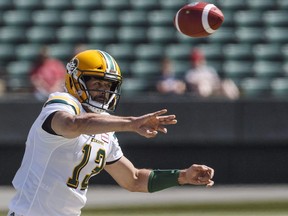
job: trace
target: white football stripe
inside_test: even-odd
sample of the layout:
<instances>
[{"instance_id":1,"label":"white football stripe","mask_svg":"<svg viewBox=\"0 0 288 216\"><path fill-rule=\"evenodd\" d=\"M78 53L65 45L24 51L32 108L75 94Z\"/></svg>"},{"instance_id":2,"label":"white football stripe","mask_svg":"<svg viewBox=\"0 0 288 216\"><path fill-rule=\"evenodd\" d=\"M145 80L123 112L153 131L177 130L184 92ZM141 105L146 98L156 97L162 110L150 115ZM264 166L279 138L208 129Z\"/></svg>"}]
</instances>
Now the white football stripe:
<instances>
[{"instance_id":1,"label":"white football stripe","mask_svg":"<svg viewBox=\"0 0 288 216\"><path fill-rule=\"evenodd\" d=\"M182 32L179 27L178 20L178 16L181 9L177 11L179 12L176 13L175 21L175 25L178 31L182 33Z\"/></svg>"},{"instance_id":2,"label":"white football stripe","mask_svg":"<svg viewBox=\"0 0 288 216\"><path fill-rule=\"evenodd\" d=\"M202 15L202 24L205 31L210 34L214 33L217 30L212 29L209 24L208 20L208 16L210 11L212 7L216 7L215 6L214 4L208 4L204 7Z\"/></svg>"}]
</instances>

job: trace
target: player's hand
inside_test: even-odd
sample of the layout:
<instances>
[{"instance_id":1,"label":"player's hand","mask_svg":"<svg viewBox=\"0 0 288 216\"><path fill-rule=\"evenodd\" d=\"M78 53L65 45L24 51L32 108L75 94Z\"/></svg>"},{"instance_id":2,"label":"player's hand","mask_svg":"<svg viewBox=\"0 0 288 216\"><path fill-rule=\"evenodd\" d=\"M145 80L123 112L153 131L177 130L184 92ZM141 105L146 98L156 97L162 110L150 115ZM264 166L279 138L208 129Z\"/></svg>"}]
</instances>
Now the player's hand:
<instances>
[{"instance_id":1,"label":"player's hand","mask_svg":"<svg viewBox=\"0 0 288 216\"><path fill-rule=\"evenodd\" d=\"M214 170L211 168L207 166L203 165L193 164L192 166L185 170L183 170L180 172L179 181L180 184L186 184L201 185L205 185L208 187L210 187L214 185L214 181L212 179L214 175Z\"/></svg>"},{"instance_id":2,"label":"player's hand","mask_svg":"<svg viewBox=\"0 0 288 216\"><path fill-rule=\"evenodd\" d=\"M156 111L157 112L147 114L139 117L135 117L132 124L133 130L142 136L149 138L155 137L158 133L158 132L167 133L167 128L164 126L169 125L175 124L177 123L176 116L174 115L162 115L168 112L167 111L166 109L162 109L164 110Z\"/></svg>"}]
</instances>

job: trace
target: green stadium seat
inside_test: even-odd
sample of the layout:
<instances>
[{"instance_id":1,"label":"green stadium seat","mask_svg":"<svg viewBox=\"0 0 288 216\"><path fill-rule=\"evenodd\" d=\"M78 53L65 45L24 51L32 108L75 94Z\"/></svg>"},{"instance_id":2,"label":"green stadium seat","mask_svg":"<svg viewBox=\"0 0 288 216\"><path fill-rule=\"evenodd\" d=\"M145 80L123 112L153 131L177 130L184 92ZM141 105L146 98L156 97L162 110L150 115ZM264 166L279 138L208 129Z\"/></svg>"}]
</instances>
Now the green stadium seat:
<instances>
[{"instance_id":1,"label":"green stadium seat","mask_svg":"<svg viewBox=\"0 0 288 216\"><path fill-rule=\"evenodd\" d=\"M193 45L181 44L177 44L173 43L175 44L170 44L166 46L165 51L165 56L166 56L171 59L178 60L185 60L189 62L190 62L190 57L192 46Z\"/></svg>"},{"instance_id":2,"label":"green stadium seat","mask_svg":"<svg viewBox=\"0 0 288 216\"><path fill-rule=\"evenodd\" d=\"M265 11L263 14L263 20L265 25L268 26L282 27L286 27L288 26L287 11L288 10L274 10L272 11Z\"/></svg>"},{"instance_id":3,"label":"green stadium seat","mask_svg":"<svg viewBox=\"0 0 288 216\"><path fill-rule=\"evenodd\" d=\"M281 47L281 53L285 61L287 61L288 59L288 44L284 45Z\"/></svg>"},{"instance_id":4,"label":"green stadium seat","mask_svg":"<svg viewBox=\"0 0 288 216\"><path fill-rule=\"evenodd\" d=\"M162 10L172 10L176 12L177 11L186 4L187 4L187 0L176 0L178 1L172 0L159 0L159 5Z\"/></svg>"},{"instance_id":5,"label":"green stadium seat","mask_svg":"<svg viewBox=\"0 0 288 216\"><path fill-rule=\"evenodd\" d=\"M172 70L175 75L175 77L179 78L180 79L184 79L184 77L187 72L191 67L191 65L189 61L179 60L174 59L173 61L172 59Z\"/></svg>"},{"instance_id":6,"label":"green stadium seat","mask_svg":"<svg viewBox=\"0 0 288 216\"><path fill-rule=\"evenodd\" d=\"M8 64L6 68L8 77L7 84L9 91L29 91L31 87L31 84L29 78L29 74L31 69L32 63L29 61L13 61Z\"/></svg>"},{"instance_id":7,"label":"green stadium seat","mask_svg":"<svg viewBox=\"0 0 288 216\"><path fill-rule=\"evenodd\" d=\"M71 26L64 26L60 28L59 28L56 33L58 42L63 43L73 43L77 44L86 42L86 33L85 28L81 27Z\"/></svg>"},{"instance_id":8,"label":"green stadium seat","mask_svg":"<svg viewBox=\"0 0 288 216\"><path fill-rule=\"evenodd\" d=\"M202 37L196 38L192 38L177 31L176 32L176 39L178 43L185 44L194 45L198 46L196 45L203 43L208 43L208 38L210 37Z\"/></svg>"},{"instance_id":9,"label":"green stadium seat","mask_svg":"<svg viewBox=\"0 0 288 216\"><path fill-rule=\"evenodd\" d=\"M152 26L147 29L147 38L150 43L163 43L161 44L175 43L176 41L175 36L176 32L175 28L168 26L169 27L163 26L165 27L159 26Z\"/></svg>"},{"instance_id":10,"label":"green stadium seat","mask_svg":"<svg viewBox=\"0 0 288 216\"><path fill-rule=\"evenodd\" d=\"M28 26L32 25L32 21L31 14L29 11L25 10L8 10L10 11L5 11L4 10L2 20L3 18L3 24L7 26Z\"/></svg>"},{"instance_id":11,"label":"green stadium seat","mask_svg":"<svg viewBox=\"0 0 288 216\"><path fill-rule=\"evenodd\" d=\"M139 44L135 46L135 51L134 49L135 57L139 60L161 60L163 57L164 50L164 46L158 43L156 44L150 43L146 43L148 44ZM166 57L166 52L165 55Z\"/></svg>"},{"instance_id":12,"label":"green stadium seat","mask_svg":"<svg viewBox=\"0 0 288 216\"><path fill-rule=\"evenodd\" d=\"M47 43L54 43L56 40L56 33L55 28L51 27L39 26L34 26L30 28L29 28L26 33L28 42L31 43L40 43L42 44Z\"/></svg>"},{"instance_id":13,"label":"green stadium seat","mask_svg":"<svg viewBox=\"0 0 288 216\"><path fill-rule=\"evenodd\" d=\"M26 61L35 61L39 55L42 47L43 47L42 45L38 44L29 43L25 43L25 44L18 45L16 50L15 51L17 59L17 60Z\"/></svg>"},{"instance_id":14,"label":"green stadium seat","mask_svg":"<svg viewBox=\"0 0 288 216\"><path fill-rule=\"evenodd\" d=\"M147 12L145 11L140 11L126 10L119 13L119 24L122 26L146 26L147 24Z\"/></svg>"},{"instance_id":15,"label":"green stadium seat","mask_svg":"<svg viewBox=\"0 0 288 216\"><path fill-rule=\"evenodd\" d=\"M14 5L17 10L22 9L29 10L33 10L42 9L43 7L43 1L37 0L15 0L13 1L9 0L14 3ZM3 0L2 0L1 0L2 3ZM7 0L4 0L5 1Z\"/></svg>"},{"instance_id":16,"label":"green stadium seat","mask_svg":"<svg viewBox=\"0 0 288 216\"><path fill-rule=\"evenodd\" d=\"M95 10L100 8L101 6L101 0L72 0L73 7L77 10Z\"/></svg>"},{"instance_id":17,"label":"green stadium seat","mask_svg":"<svg viewBox=\"0 0 288 216\"><path fill-rule=\"evenodd\" d=\"M261 19L262 15L262 11L254 10L240 10L242 11L237 11L234 13L233 20L236 26L241 27L251 27L256 26L258 27L263 25L263 20ZM226 21L226 16L225 19Z\"/></svg>"},{"instance_id":18,"label":"green stadium seat","mask_svg":"<svg viewBox=\"0 0 288 216\"><path fill-rule=\"evenodd\" d=\"M15 45L6 43L1 43L0 46L0 62L2 62L6 63L7 61L9 62L13 60L15 60L15 49L16 51Z\"/></svg>"},{"instance_id":19,"label":"green stadium seat","mask_svg":"<svg viewBox=\"0 0 288 216\"><path fill-rule=\"evenodd\" d=\"M147 39L147 35L146 34L147 30L145 28L139 27L126 26L118 28L117 37L119 41L119 42L124 43L135 43L133 44L141 43L145 43Z\"/></svg>"},{"instance_id":20,"label":"green stadium seat","mask_svg":"<svg viewBox=\"0 0 288 216\"><path fill-rule=\"evenodd\" d=\"M252 45L250 44L225 44L223 47L223 55L224 59L229 60L248 60L252 59Z\"/></svg>"},{"instance_id":21,"label":"green stadium seat","mask_svg":"<svg viewBox=\"0 0 288 216\"><path fill-rule=\"evenodd\" d=\"M288 0L276 0L277 2L277 7L282 10L283 8L283 10L287 10L288 8Z\"/></svg>"},{"instance_id":22,"label":"green stadium seat","mask_svg":"<svg viewBox=\"0 0 288 216\"><path fill-rule=\"evenodd\" d=\"M47 50L49 55L50 56L59 60L66 63L74 56L74 46L71 44L61 43L57 43L59 44L49 44L51 45L47 46Z\"/></svg>"},{"instance_id":23,"label":"green stadium seat","mask_svg":"<svg viewBox=\"0 0 288 216\"><path fill-rule=\"evenodd\" d=\"M256 77L264 78L268 78L269 79L283 76L283 67L282 62L267 61L259 60L260 61L255 61L253 65L253 70L255 74Z\"/></svg>"},{"instance_id":24,"label":"green stadium seat","mask_svg":"<svg viewBox=\"0 0 288 216\"><path fill-rule=\"evenodd\" d=\"M72 6L71 1L72 0L51 0L45 1L46 0L42 1L43 3L43 5L45 9L58 10L67 10L72 9L73 4Z\"/></svg>"},{"instance_id":25,"label":"green stadium seat","mask_svg":"<svg viewBox=\"0 0 288 216\"><path fill-rule=\"evenodd\" d=\"M96 11L91 11L90 16L90 22L92 26L117 26L119 23L119 13L118 11L110 10L94 10Z\"/></svg>"},{"instance_id":26,"label":"green stadium seat","mask_svg":"<svg viewBox=\"0 0 288 216\"><path fill-rule=\"evenodd\" d=\"M237 41L237 42L242 43L248 43L252 44L257 43L264 43L265 41L264 29L263 28L249 27L239 27L238 29L237 27L235 34Z\"/></svg>"},{"instance_id":27,"label":"green stadium seat","mask_svg":"<svg viewBox=\"0 0 288 216\"><path fill-rule=\"evenodd\" d=\"M106 44L102 43L100 43L94 42L96 43L90 42L92 43L88 43L82 44L88 49L97 49L105 51L106 47L105 49Z\"/></svg>"},{"instance_id":28,"label":"green stadium seat","mask_svg":"<svg viewBox=\"0 0 288 216\"><path fill-rule=\"evenodd\" d=\"M251 10L269 10L276 9L277 7L276 1L272 0L253 0L251 1L246 1L247 7Z\"/></svg>"},{"instance_id":29,"label":"green stadium seat","mask_svg":"<svg viewBox=\"0 0 288 216\"><path fill-rule=\"evenodd\" d=\"M272 96L282 98L287 98L288 94L288 79L286 78L276 78L271 81L271 92Z\"/></svg>"},{"instance_id":30,"label":"green stadium seat","mask_svg":"<svg viewBox=\"0 0 288 216\"><path fill-rule=\"evenodd\" d=\"M213 43L218 43L223 44L228 43L232 43L236 41L235 34L235 29L231 27L224 27L220 28L213 34L208 37L208 42Z\"/></svg>"},{"instance_id":31,"label":"green stadium seat","mask_svg":"<svg viewBox=\"0 0 288 216\"><path fill-rule=\"evenodd\" d=\"M134 46L131 44L124 44L120 43L118 44L110 44L105 47L105 51L106 51L113 56L116 60L116 61L121 59L128 60L133 60L134 58Z\"/></svg>"},{"instance_id":32,"label":"green stadium seat","mask_svg":"<svg viewBox=\"0 0 288 216\"><path fill-rule=\"evenodd\" d=\"M242 61L234 60L228 60L223 63L223 74L226 78L237 79L241 78L240 79L249 77L253 77L254 74L253 73L252 62L250 61L246 61L240 60Z\"/></svg>"},{"instance_id":33,"label":"green stadium seat","mask_svg":"<svg viewBox=\"0 0 288 216\"><path fill-rule=\"evenodd\" d=\"M142 60L137 60L130 64L130 70L134 78L144 78L148 80L152 80L156 78L160 75L161 67L162 66L160 61Z\"/></svg>"},{"instance_id":34,"label":"green stadium seat","mask_svg":"<svg viewBox=\"0 0 288 216\"><path fill-rule=\"evenodd\" d=\"M209 44L203 44L196 47L200 48L202 50L207 60L221 60L223 57L222 48L221 44L215 43L211 43Z\"/></svg>"},{"instance_id":35,"label":"green stadium seat","mask_svg":"<svg viewBox=\"0 0 288 216\"><path fill-rule=\"evenodd\" d=\"M123 80L123 83L121 89L121 93L122 91L121 97L129 96L134 95L138 95L142 93L144 94L144 93L146 94L148 89L153 89L153 88L155 84L154 84L149 81L145 79L133 78L127 78Z\"/></svg>"},{"instance_id":36,"label":"green stadium seat","mask_svg":"<svg viewBox=\"0 0 288 216\"><path fill-rule=\"evenodd\" d=\"M90 24L90 16L89 11L83 10L68 10L61 12L62 14L62 21L63 25L68 26L79 26L83 27L91 25Z\"/></svg>"},{"instance_id":37,"label":"green stadium seat","mask_svg":"<svg viewBox=\"0 0 288 216\"><path fill-rule=\"evenodd\" d=\"M131 7L130 0L102 0L101 4L103 8L103 9L112 10L120 10L131 9Z\"/></svg>"},{"instance_id":38,"label":"green stadium seat","mask_svg":"<svg viewBox=\"0 0 288 216\"><path fill-rule=\"evenodd\" d=\"M241 96L248 97L267 97L270 93L271 88L270 85L270 80L264 79L264 80L257 78L246 78L241 81L239 85L241 93Z\"/></svg>"},{"instance_id":39,"label":"green stadium seat","mask_svg":"<svg viewBox=\"0 0 288 216\"><path fill-rule=\"evenodd\" d=\"M234 27L235 24L234 19L234 13L236 13L232 10L228 9L224 10L222 10L222 14L223 12L225 19L224 17L224 21L221 26L222 27Z\"/></svg>"},{"instance_id":40,"label":"green stadium seat","mask_svg":"<svg viewBox=\"0 0 288 216\"><path fill-rule=\"evenodd\" d=\"M0 43L25 43L26 41L26 37L25 35L26 29L25 27L15 26L3 26L5 27L1 27L0 32Z\"/></svg>"},{"instance_id":41,"label":"green stadium seat","mask_svg":"<svg viewBox=\"0 0 288 216\"><path fill-rule=\"evenodd\" d=\"M234 10L234 11L238 10L242 10L247 8L246 2L244 1L228 0L222 0L217 2L217 6L222 10Z\"/></svg>"},{"instance_id":42,"label":"green stadium seat","mask_svg":"<svg viewBox=\"0 0 288 216\"><path fill-rule=\"evenodd\" d=\"M152 10L159 9L159 6L158 1L140 0L134 0L130 2L131 6L133 10L150 10L148 11Z\"/></svg>"},{"instance_id":43,"label":"green stadium seat","mask_svg":"<svg viewBox=\"0 0 288 216\"><path fill-rule=\"evenodd\" d=\"M116 31L115 28L111 27L108 27L101 26L97 27L92 27L87 29L87 38L89 43L106 43L104 44L111 43L115 43L117 39Z\"/></svg>"},{"instance_id":44,"label":"green stadium seat","mask_svg":"<svg viewBox=\"0 0 288 216\"><path fill-rule=\"evenodd\" d=\"M10 0L1 0L0 2L0 6L1 10L5 11L6 10L12 10L14 7L14 2Z\"/></svg>"},{"instance_id":45,"label":"green stadium seat","mask_svg":"<svg viewBox=\"0 0 288 216\"><path fill-rule=\"evenodd\" d=\"M271 43L272 44L257 44L253 46L253 50L252 50L254 58L257 60L273 60L280 61L282 58L281 47L279 44L275 44Z\"/></svg>"},{"instance_id":46,"label":"green stadium seat","mask_svg":"<svg viewBox=\"0 0 288 216\"><path fill-rule=\"evenodd\" d=\"M288 33L288 29L285 27L267 27L265 31L265 39L266 39L268 43L277 43L281 44L288 43L288 36L287 38Z\"/></svg>"},{"instance_id":47,"label":"green stadium seat","mask_svg":"<svg viewBox=\"0 0 288 216\"><path fill-rule=\"evenodd\" d=\"M173 20L175 15L175 11L171 10L156 10L149 12L147 16L148 22L150 26L173 26Z\"/></svg>"},{"instance_id":48,"label":"green stadium seat","mask_svg":"<svg viewBox=\"0 0 288 216\"><path fill-rule=\"evenodd\" d=\"M54 10L35 10L37 11L33 11L31 17L32 15L33 25L35 26L39 26L43 27L46 26L57 27L62 25L61 16L62 12Z\"/></svg>"}]
</instances>

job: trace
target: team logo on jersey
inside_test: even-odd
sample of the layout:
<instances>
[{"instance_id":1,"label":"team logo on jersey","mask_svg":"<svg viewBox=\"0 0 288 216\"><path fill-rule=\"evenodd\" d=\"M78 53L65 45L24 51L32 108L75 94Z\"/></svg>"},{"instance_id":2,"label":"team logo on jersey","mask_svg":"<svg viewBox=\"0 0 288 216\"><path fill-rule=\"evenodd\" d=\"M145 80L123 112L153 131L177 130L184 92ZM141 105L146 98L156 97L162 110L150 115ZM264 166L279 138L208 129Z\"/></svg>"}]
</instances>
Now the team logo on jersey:
<instances>
[{"instance_id":1,"label":"team logo on jersey","mask_svg":"<svg viewBox=\"0 0 288 216\"><path fill-rule=\"evenodd\" d=\"M73 74L76 70L78 66L79 62L80 61L76 58L74 58L68 63L67 63L66 67L67 71L69 74Z\"/></svg>"}]
</instances>

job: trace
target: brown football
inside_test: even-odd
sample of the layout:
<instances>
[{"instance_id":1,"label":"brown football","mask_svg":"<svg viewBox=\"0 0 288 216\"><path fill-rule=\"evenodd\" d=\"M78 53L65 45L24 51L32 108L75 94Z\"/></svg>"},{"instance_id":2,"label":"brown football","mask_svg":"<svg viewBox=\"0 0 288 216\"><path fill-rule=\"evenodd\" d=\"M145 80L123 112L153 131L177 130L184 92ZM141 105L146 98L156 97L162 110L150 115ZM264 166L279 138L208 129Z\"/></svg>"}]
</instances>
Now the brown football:
<instances>
[{"instance_id":1,"label":"brown football","mask_svg":"<svg viewBox=\"0 0 288 216\"><path fill-rule=\"evenodd\" d=\"M191 3L183 6L176 14L174 18L174 24L178 31L183 34L192 37L205 37L210 35L214 33L222 24L224 20L224 16L221 10L214 5L206 2L194 2L196 3Z\"/></svg>"}]
</instances>

